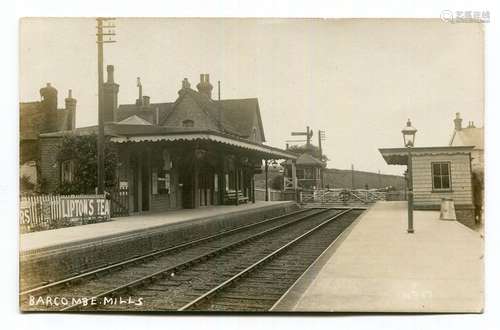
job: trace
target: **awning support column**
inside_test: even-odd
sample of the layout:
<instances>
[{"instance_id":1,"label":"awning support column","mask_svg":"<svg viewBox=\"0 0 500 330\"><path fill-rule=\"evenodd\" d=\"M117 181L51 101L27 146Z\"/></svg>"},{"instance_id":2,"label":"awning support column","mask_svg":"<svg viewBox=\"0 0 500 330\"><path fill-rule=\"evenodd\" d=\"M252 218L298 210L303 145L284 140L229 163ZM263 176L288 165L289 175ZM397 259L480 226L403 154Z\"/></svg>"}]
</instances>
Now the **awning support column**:
<instances>
[{"instance_id":1,"label":"awning support column","mask_svg":"<svg viewBox=\"0 0 500 330\"><path fill-rule=\"evenodd\" d=\"M255 181L254 174L252 174L251 181L251 189L252 203L255 203Z\"/></svg>"},{"instance_id":2,"label":"awning support column","mask_svg":"<svg viewBox=\"0 0 500 330\"><path fill-rule=\"evenodd\" d=\"M235 169L235 204L236 206L239 205L239 200L238 195L239 197L239 169L237 166Z\"/></svg>"},{"instance_id":3,"label":"awning support column","mask_svg":"<svg viewBox=\"0 0 500 330\"><path fill-rule=\"evenodd\" d=\"M269 195L268 178L268 161L266 158L265 163L265 201L269 201Z\"/></svg>"},{"instance_id":4,"label":"awning support column","mask_svg":"<svg viewBox=\"0 0 500 330\"><path fill-rule=\"evenodd\" d=\"M296 190L298 186L296 172L296 161L294 160L292 160L292 164L291 167L292 171L292 175L293 189Z\"/></svg>"}]
</instances>

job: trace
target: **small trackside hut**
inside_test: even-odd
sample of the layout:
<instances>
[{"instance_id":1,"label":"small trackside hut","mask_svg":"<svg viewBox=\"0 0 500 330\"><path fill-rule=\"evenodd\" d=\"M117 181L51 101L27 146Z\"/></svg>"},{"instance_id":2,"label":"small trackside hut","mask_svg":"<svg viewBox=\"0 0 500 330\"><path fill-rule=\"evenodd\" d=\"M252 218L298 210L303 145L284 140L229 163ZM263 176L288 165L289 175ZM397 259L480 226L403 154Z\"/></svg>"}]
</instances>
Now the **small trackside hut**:
<instances>
[{"instance_id":1,"label":"small trackside hut","mask_svg":"<svg viewBox=\"0 0 500 330\"><path fill-rule=\"evenodd\" d=\"M290 152L265 145L265 139L258 101L256 98L223 100L214 100L208 74L202 74L196 90L191 89L189 81L184 77L176 101L166 103L151 103L149 96L142 95L142 84L138 78L139 97L134 104L118 105L117 98L119 87L114 81L114 66L108 66L108 78L103 89L105 109L105 136L118 153L119 159L116 170L116 188L127 191L129 213L151 211L163 211L182 208L196 208L215 205L255 202L254 174L261 171L263 160L286 159L296 160L297 156ZM65 135L92 134L97 132L97 126L70 131L42 134L42 148L50 148ZM64 172L66 167L42 165L42 176L49 180L55 178L59 181L49 183L46 187L55 188L62 179L73 177ZM54 153L42 152L42 160L47 164L57 164Z\"/></svg>"},{"instance_id":2,"label":"small trackside hut","mask_svg":"<svg viewBox=\"0 0 500 330\"><path fill-rule=\"evenodd\" d=\"M474 146L447 146L443 147L417 147L411 148L412 160L412 179L414 195L414 208L418 210L439 210L443 198L452 199L455 205L457 220L470 227L474 227L475 215L473 199L472 178L471 155ZM406 148L387 148L379 150L387 164L394 165L408 165L408 152Z\"/></svg>"}]
</instances>

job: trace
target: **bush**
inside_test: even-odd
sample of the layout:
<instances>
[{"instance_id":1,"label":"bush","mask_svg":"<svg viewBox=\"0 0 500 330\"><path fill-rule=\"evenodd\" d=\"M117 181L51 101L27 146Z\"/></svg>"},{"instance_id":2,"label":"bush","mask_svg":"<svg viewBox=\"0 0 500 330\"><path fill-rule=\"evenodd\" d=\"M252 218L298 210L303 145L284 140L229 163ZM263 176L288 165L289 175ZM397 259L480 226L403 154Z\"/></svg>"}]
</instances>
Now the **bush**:
<instances>
[{"instance_id":1,"label":"bush","mask_svg":"<svg viewBox=\"0 0 500 330\"><path fill-rule=\"evenodd\" d=\"M85 136L68 136L63 138L62 145L58 155L58 160L61 162L67 160L72 160L74 173L72 182L61 182L56 192L59 194L90 194L94 193L97 186L97 136L94 134ZM118 154L109 141L106 141L104 150L105 156L104 162L105 172L105 187L113 187L115 184L115 171L118 160Z\"/></svg>"}]
</instances>

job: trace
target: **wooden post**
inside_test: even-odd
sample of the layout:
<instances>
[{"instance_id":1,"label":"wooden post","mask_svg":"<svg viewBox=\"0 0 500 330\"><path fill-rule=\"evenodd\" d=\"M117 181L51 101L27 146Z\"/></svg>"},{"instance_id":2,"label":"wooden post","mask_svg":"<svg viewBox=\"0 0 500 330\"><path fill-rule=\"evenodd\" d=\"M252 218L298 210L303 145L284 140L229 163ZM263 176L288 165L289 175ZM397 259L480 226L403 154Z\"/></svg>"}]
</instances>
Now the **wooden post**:
<instances>
[{"instance_id":1,"label":"wooden post","mask_svg":"<svg viewBox=\"0 0 500 330\"><path fill-rule=\"evenodd\" d=\"M298 187L298 185L296 173L296 161L294 160L292 160L292 164L291 166L292 172L292 176L293 188L295 191Z\"/></svg>"},{"instance_id":2,"label":"wooden post","mask_svg":"<svg viewBox=\"0 0 500 330\"><path fill-rule=\"evenodd\" d=\"M265 163L265 201L269 201L269 195L268 178L268 161L266 158Z\"/></svg>"},{"instance_id":3,"label":"wooden post","mask_svg":"<svg viewBox=\"0 0 500 330\"><path fill-rule=\"evenodd\" d=\"M255 179L253 174L252 173L251 184L251 189L252 203L255 203Z\"/></svg>"},{"instance_id":4,"label":"wooden post","mask_svg":"<svg viewBox=\"0 0 500 330\"><path fill-rule=\"evenodd\" d=\"M198 208L200 199L198 188L199 186L199 165L197 160L195 158L194 162L193 185L192 189L194 194L193 202L194 203L193 208Z\"/></svg>"},{"instance_id":5,"label":"wooden post","mask_svg":"<svg viewBox=\"0 0 500 330\"><path fill-rule=\"evenodd\" d=\"M238 194L239 196L239 171L238 167L235 167L235 204L236 206L239 205Z\"/></svg>"},{"instance_id":6,"label":"wooden post","mask_svg":"<svg viewBox=\"0 0 500 330\"><path fill-rule=\"evenodd\" d=\"M221 173L219 180L220 184L219 191L219 196L221 205L224 205L225 189L226 185L225 180L225 172L223 167Z\"/></svg>"}]
</instances>

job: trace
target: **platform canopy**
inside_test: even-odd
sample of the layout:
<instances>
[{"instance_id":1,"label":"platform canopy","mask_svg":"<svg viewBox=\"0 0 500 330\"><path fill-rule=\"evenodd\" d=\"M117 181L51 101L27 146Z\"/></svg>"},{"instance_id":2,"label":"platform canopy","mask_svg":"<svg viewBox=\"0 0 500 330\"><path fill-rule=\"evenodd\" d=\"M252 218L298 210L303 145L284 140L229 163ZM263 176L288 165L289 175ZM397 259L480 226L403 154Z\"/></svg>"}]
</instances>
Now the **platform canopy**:
<instances>
[{"instance_id":1,"label":"platform canopy","mask_svg":"<svg viewBox=\"0 0 500 330\"><path fill-rule=\"evenodd\" d=\"M156 126L121 123L105 123L105 135L114 143L162 142L188 142L205 141L218 143L255 152L265 159L297 159L298 155L289 151L274 147L269 146L236 136L215 131L209 130L201 130L197 128ZM97 126L86 127L78 128L72 131L63 131L51 133L41 134L40 137L59 137L67 135L80 135L97 134Z\"/></svg>"},{"instance_id":2,"label":"platform canopy","mask_svg":"<svg viewBox=\"0 0 500 330\"><path fill-rule=\"evenodd\" d=\"M139 125L113 125L112 129L114 134L110 137L111 142L118 143L156 142L163 141L167 142L198 141L208 141L223 144L256 152L262 155L263 158L274 159L297 159L297 155L291 152L252 141L235 136L215 131L184 128L164 127L150 127L144 128Z\"/></svg>"},{"instance_id":3,"label":"platform canopy","mask_svg":"<svg viewBox=\"0 0 500 330\"><path fill-rule=\"evenodd\" d=\"M417 147L411 148L412 155L418 156L431 155L438 155L447 154L451 155L456 154L467 154L471 152L473 148L472 146L445 146L441 147ZM380 148L379 151L387 164L392 165L408 165L408 148Z\"/></svg>"}]
</instances>

